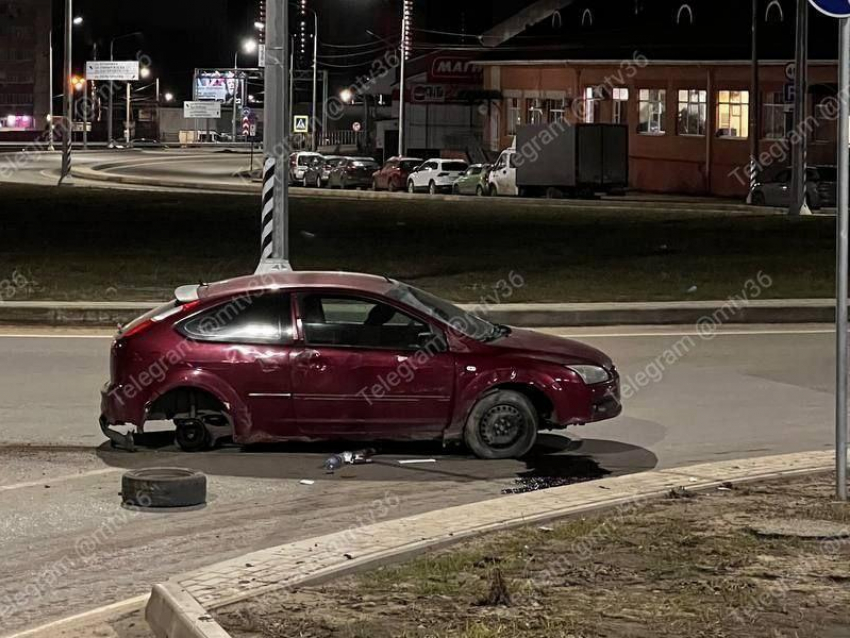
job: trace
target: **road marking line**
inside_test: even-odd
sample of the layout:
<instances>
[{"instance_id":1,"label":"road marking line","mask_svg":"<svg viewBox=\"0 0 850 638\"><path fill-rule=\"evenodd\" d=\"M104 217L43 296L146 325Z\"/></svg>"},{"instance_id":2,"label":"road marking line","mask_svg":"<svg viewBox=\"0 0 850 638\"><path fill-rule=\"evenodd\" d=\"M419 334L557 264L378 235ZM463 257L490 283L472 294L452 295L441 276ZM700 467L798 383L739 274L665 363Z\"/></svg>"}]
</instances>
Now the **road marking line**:
<instances>
[{"instance_id":1,"label":"road marking line","mask_svg":"<svg viewBox=\"0 0 850 638\"><path fill-rule=\"evenodd\" d=\"M94 335L74 334L22 334L12 333L10 334L0 334L0 338L15 339L26 339L24 338L39 339L111 339L115 335L109 334Z\"/></svg>"},{"instance_id":2,"label":"road marking line","mask_svg":"<svg viewBox=\"0 0 850 638\"><path fill-rule=\"evenodd\" d=\"M565 330L556 332L556 336L571 337L575 339L588 338L633 338L656 337L675 337L688 336L699 337L704 336L695 331L685 332L658 332L636 333L591 333L569 332ZM754 330L750 331L740 330L718 331L711 334L712 339L723 336L781 335L810 335L835 334L835 330L817 329L811 330Z\"/></svg>"},{"instance_id":3,"label":"road marking line","mask_svg":"<svg viewBox=\"0 0 850 638\"><path fill-rule=\"evenodd\" d=\"M67 475L56 477L43 477L41 480L25 482L9 485L0 485L0 492L43 486L45 484L54 484L101 475L116 473L126 471L121 468L102 468L104 469L95 470L80 474Z\"/></svg>"},{"instance_id":4,"label":"road marking line","mask_svg":"<svg viewBox=\"0 0 850 638\"><path fill-rule=\"evenodd\" d=\"M129 599L101 607L59 620L53 621L43 625L16 633L3 635L3 638L27 638L38 635L43 633L47 636L55 636L54 631L61 629L63 625L79 622L88 618L113 612L128 612L141 607L148 601L150 594L144 594Z\"/></svg>"}]
</instances>

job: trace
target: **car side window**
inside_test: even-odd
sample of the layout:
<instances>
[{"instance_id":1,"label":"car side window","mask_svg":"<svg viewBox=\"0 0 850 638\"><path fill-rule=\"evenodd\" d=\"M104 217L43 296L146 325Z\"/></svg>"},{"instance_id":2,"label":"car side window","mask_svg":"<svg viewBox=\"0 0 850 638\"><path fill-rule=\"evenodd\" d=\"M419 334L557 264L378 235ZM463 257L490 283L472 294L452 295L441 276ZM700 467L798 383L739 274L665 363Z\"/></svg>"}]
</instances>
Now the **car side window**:
<instances>
[{"instance_id":1,"label":"car side window","mask_svg":"<svg viewBox=\"0 0 850 638\"><path fill-rule=\"evenodd\" d=\"M299 298L300 309L305 342L309 346L326 346L356 348L398 350L416 350L426 345L433 334L431 327L426 323L397 310L389 305L365 298L319 294L306 294Z\"/></svg>"},{"instance_id":2,"label":"car side window","mask_svg":"<svg viewBox=\"0 0 850 638\"><path fill-rule=\"evenodd\" d=\"M509 157L509 164L510 168L516 168L516 165L515 154L511 154L507 157Z\"/></svg>"},{"instance_id":3,"label":"car side window","mask_svg":"<svg viewBox=\"0 0 850 638\"><path fill-rule=\"evenodd\" d=\"M291 298L289 294L268 293L261 295L236 297L227 302L187 319L178 326L179 332L188 338L200 341L255 344L287 344L293 341L294 334L291 317Z\"/></svg>"}]
</instances>

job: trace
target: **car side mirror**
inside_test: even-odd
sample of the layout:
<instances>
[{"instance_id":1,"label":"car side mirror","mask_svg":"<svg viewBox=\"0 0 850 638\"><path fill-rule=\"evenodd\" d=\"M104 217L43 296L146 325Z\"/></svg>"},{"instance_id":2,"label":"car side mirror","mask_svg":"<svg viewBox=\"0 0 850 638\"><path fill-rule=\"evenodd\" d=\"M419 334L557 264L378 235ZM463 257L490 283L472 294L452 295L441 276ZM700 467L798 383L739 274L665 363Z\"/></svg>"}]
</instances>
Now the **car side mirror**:
<instances>
[{"instance_id":1,"label":"car side mirror","mask_svg":"<svg viewBox=\"0 0 850 638\"><path fill-rule=\"evenodd\" d=\"M418 344L419 348L429 354L433 354L444 353L449 351L448 343L444 334L434 330L422 331L417 336Z\"/></svg>"}]
</instances>

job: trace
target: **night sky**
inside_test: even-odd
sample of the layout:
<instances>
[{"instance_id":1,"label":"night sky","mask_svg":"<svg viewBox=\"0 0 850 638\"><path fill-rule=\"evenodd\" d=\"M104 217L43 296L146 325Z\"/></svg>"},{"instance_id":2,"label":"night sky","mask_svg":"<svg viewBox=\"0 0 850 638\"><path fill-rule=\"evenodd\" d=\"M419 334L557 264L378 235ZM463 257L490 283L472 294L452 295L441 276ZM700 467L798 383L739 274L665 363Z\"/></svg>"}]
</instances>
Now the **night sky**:
<instances>
[{"instance_id":1,"label":"night sky","mask_svg":"<svg viewBox=\"0 0 850 638\"><path fill-rule=\"evenodd\" d=\"M190 97L192 70L197 67L232 67L234 53L245 38L257 35L253 23L258 17L259 0L148 0L142 3L125 0L74 0L74 13L84 17L84 25L75 30L75 70L81 73L85 59L93 57L97 45L97 58L108 59L110 38L140 30L144 35L119 39L115 44L115 59L129 59L141 53L151 58L153 74L160 77L163 91L172 91L179 100ZM364 70L349 65L371 61L369 53L353 59L345 56L349 50L330 45L382 44L367 30L387 39L397 39L400 31L401 0L308 0L308 4L318 11L322 62L332 72L332 82L344 86ZM497 3L487 0L418 0L414 25L421 29L479 34L514 9L528 4L528 0L501 0ZM418 41L429 44L456 43L458 38L447 35L421 32L417 34ZM54 0L55 37L61 41L61 23L64 7L63 0ZM256 66L256 56L240 55L240 66Z\"/></svg>"}]
</instances>

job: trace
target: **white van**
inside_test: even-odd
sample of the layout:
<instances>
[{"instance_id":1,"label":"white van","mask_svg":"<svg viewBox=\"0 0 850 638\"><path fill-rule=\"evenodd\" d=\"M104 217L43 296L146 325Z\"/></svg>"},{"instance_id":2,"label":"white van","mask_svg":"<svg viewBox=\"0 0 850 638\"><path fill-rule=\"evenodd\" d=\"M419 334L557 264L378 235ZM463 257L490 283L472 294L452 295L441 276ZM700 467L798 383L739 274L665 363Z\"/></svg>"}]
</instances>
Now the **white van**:
<instances>
[{"instance_id":1,"label":"white van","mask_svg":"<svg viewBox=\"0 0 850 638\"><path fill-rule=\"evenodd\" d=\"M518 196L516 162L515 163L516 151L515 146L513 146L503 151L491 170L488 177L488 194L491 196Z\"/></svg>"}]
</instances>

